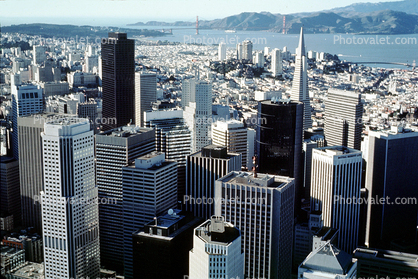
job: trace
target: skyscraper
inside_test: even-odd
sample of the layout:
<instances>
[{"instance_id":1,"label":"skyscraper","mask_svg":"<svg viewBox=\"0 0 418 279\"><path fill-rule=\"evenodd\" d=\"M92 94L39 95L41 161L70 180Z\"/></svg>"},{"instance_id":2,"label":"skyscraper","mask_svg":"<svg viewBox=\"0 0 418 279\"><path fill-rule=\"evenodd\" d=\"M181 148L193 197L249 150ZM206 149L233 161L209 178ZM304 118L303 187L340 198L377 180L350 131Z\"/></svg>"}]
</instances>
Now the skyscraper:
<instances>
[{"instance_id":1,"label":"skyscraper","mask_svg":"<svg viewBox=\"0 0 418 279\"><path fill-rule=\"evenodd\" d=\"M44 130L44 124L50 119L65 117L62 115L51 113L46 113L42 114L38 114L18 118L18 128L20 148L19 151L20 191L21 195L22 220L25 227L33 227L39 231L42 229L41 206L39 198L40 192L44 190L43 183L42 139L41 134Z\"/></svg>"},{"instance_id":2,"label":"skyscraper","mask_svg":"<svg viewBox=\"0 0 418 279\"><path fill-rule=\"evenodd\" d=\"M33 58L33 64L35 65L40 64L46 60L45 48L43 46L39 46L39 45L37 46L33 46L32 56Z\"/></svg>"},{"instance_id":3,"label":"skyscraper","mask_svg":"<svg viewBox=\"0 0 418 279\"><path fill-rule=\"evenodd\" d=\"M192 78L188 79L183 79L182 84L182 89L181 106L184 110L186 106L188 106L192 99L194 100L194 98L196 90L196 80L195 78Z\"/></svg>"},{"instance_id":4,"label":"skyscraper","mask_svg":"<svg viewBox=\"0 0 418 279\"><path fill-rule=\"evenodd\" d=\"M322 215L324 226L331 227L339 230L337 245L336 246L348 253L352 253L358 244L359 225L360 213L360 193L362 177L362 152L342 146L315 148L312 152L311 206L311 211L322 211Z\"/></svg>"},{"instance_id":5,"label":"skyscraper","mask_svg":"<svg viewBox=\"0 0 418 279\"><path fill-rule=\"evenodd\" d=\"M133 273L134 278L141 279L166 278L169 279L185 279L189 274L189 252L193 247L193 242L194 228L198 226L203 220L195 217L192 214L183 212L177 209L173 209L160 215L133 234L133 261L135 262Z\"/></svg>"},{"instance_id":6,"label":"skyscraper","mask_svg":"<svg viewBox=\"0 0 418 279\"><path fill-rule=\"evenodd\" d=\"M215 181L232 171L239 171L241 168L241 154L233 153L227 153L227 148L223 146L210 145L203 148L201 152L195 153L187 157L186 174L186 195L183 199L183 205L187 210L192 212L196 216L206 219L209 219L214 213L214 209Z\"/></svg>"},{"instance_id":7,"label":"skyscraper","mask_svg":"<svg viewBox=\"0 0 418 279\"><path fill-rule=\"evenodd\" d=\"M156 89L157 85L156 74L154 73L146 73L140 72L135 74L135 123L137 126L144 127L144 112L152 109L152 103L157 101L157 96Z\"/></svg>"},{"instance_id":8,"label":"skyscraper","mask_svg":"<svg viewBox=\"0 0 418 279\"><path fill-rule=\"evenodd\" d=\"M212 84L208 81L202 81L201 80L194 82L190 80L190 87L192 88L190 98L190 102L186 105L184 113L184 118L192 133L192 152L196 152L200 151L203 147L210 144L210 133L212 110ZM195 87L194 93L193 91L193 82Z\"/></svg>"},{"instance_id":9,"label":"skyscraper","mask_svg":"<svg viewBox=\"0 0 418 279\"><path fill-rule=\"evenodd\" d=\"M122 175L122 168L139 157L149 153L155 150L155 133L153 129L130 126L126 126L107 131L96 135L96 181L99 193L99 198L112 199L115 203L100 204L99 209L100 228L101 262L104 267L123 273L123 256L123 222L121 218L123 215L123 198Z\"/></svg>"},{"instance_id":10,"label":"skyscraper","mask_svg":"<svg viewBox=\"0 0 418 279\"><path fill-rule=\"evenodd\" d=\"M221 42L218 47L218 58L221 62L222 61L226 60L226 44Z\"/></svg>"},{"instance_id":11,"label":"skyscraper","mask_svg":"<svg viewBox=\"0 0 418 279\"><path fill-rule=\"evenodd\" d=\"M386 203L368 203L366 231L366 246L373 248L387 249L403 251L402 245L409 246L416 246L417 220L418 213L417 204L412 201L418 197L418 187L416 187L418 179L418 133L405 130L401 127L394 127L394 130L372 131L369 132L366 178L366 187L371 198L377 200L382 199L386 199Z\"/></svg>"},{"instance_id":12,"label":"skyscraper","mask_svg":"<svg viewBox=\"0 0 418 279\"><path fill-rule=\"evenodd\" d=\"M282 74L283 71L282 66L283 68L282 61L282 57L281 50L276 48L274 49L273 50L271 56L271 71L274 77L276 77L281 74Z\"/></svg>"},{"instance_id":13,"label":"skyscraper","mask_svg":"<svg viewBox=\"0 0 418 279\"><path fill-rule=\"evenodd\" d=\"M135 85L134 40L127 39L127 33L110 32L108 38L102 41L101 46L102 87L103 89L102 98L103 102L102 115L102 119L106 120L102 130L106 130L122 126L135 121Z\"/></svg>"},{"instance_id":14,"label":"skyscraper","mask_svg":"<svg viewBox=\"0 0 418 279\"><path fill-rule=\"evenodd\" d=\"M178 195L178 201L182 200L186 190L186 157L191 154L191 133L183 118L183 110L179 109L173 109L171 110L162 110L145 112L145 118L144 119L146 127L155 129L156 136L155 137L156 148L155 151L164 152L166 160L177 162L178 172L178 182L177 180L178 187L177 191Z\"/></svg>"},{"instance_id":15,"label":"skyscraper","mask_svg":"<svg viewBox=\"0 0 418 279\"><path fill-rule=\"evenodd\" d=\"M98 206L96 200L98 196L94 176L94 137L88 119L70 118L61 118L45 123L45 128L42 134L44 173L44 190L41 194L42 204L42 215L45 274L46 278L79 278L83 277L98 278L100 274Z\"/></svg>"},{"instance_id":16,"label":"skyscraper","mask_svg":"<svg viewBox=\"0 0 418 279\"><path fill-rule=\"evenodd\" d=\"M363 107L361 100L361 94L353 92L345 91L332 88L328 90L328 97L325 101L325 126L324 133L326 142L328 146L340 145L360 150L361 146L362 121Z\"/></svg>"},{"instance_id":17,"label":"skyscraper","mask_svg":"<svg viewBox=\"0 0 418 279\"><path fill-rule=\"evenodd\" d=\"M303 123L303 130L307 130L308 128L312 128L311 110L309 93L308 90L307 63L307 59L306 54L304 38L303 27L301 29L298 49L297 47L296 51L295 64L295 68L292 85L291 96L292 101L298 101L303 102L304 106Z\"/></svg>"},{"instance_id":18,"label":"skyscraper","mask_svg":"<svg viewBox=\"0 0 418 279\"><path fill-rule=\"evenodd\" d=\"M223 216L214 216L196 228L193 235L193 248L190 252L190 270L188 278L192 279L209 278L244 278L244 254L241 249L241 235L239 229L229 222L225 222Z\"/></svg>"},{"instance_id":19,"label":"skyscraper","mask_svg":"<svg viewBox=\"0 0 418 279\"><path fill-rule=\"evenodd\" d=\"M241 55L238 59L243 59L248 60L251 64L253 60L252 52L253 50L253 45L251 41L247 40L245 40L240 44L241 46L240 56Z\"/></svg>"},{"instance_id":20,"label":"skyscraper","mask_svg":"<svg viewBox=\"0 0 418 279\"><path fill-rule=\"evenodd\" d=\"M245 255L244 272L245 278L275 278L286 279L291 278L294 211L294 179L286 177L256 173L256 178L253 173L233 171L215 182L215 215L225 217L225 221L234 224L241 232L241 248Z\"/></svg>"},{"instance_id":21,"label":"skyscraper","mask_svg":"<svg viewBox=\"0 0 418 279\"><path fill-rule=\"evenodd\" d=\"M123 192L123 236L124 274L125 278L130 279L134 278L133 273L132 234L149 222L158 215L168 210L177 206L177 162L165 161L165 157L164 153L158 152L153 152L137 158L134 162L122 168Z\"/></svg>"},{"instance_id":22,"label":"skyscraper","mask_svg":"<svg viewBox=\"0 0 418 279\"><path fill-rule=\"evenodd\" d=\"M258 159L258 172L276 175L288 176L295 179L295 194L296 200L295 207L296 211L300 209L300 200L302 196L303 177L302 154L302 143L303 133L302 129L303 115L303 103L285 100L262 101L258 103L257 147Z\"/></svg>"},{"instance_id":23,"label":"skyscraper","mask_svg":"<svg viewBox=\"0 0 418 279\"><path fill-rule=\"evenodd\" d=\"M12 157L6 156L0 156L1 163L0 164L0 172L1 176L0 189L0 196L1 200L0 209L1 217L6 217L2 215L4 214L7 216L13 215L13 226L16 227L20 225L22 220L21 211L20 193L19 178L19 161L18 161Z\"/></svg>"},{"instance_id":24,"label":"skyscraper","mask_svg":"<svg viewBox=\"0 0 418 279\"><path fill-rule=\"evenodd\" d=\"M227 147L227 152L232 153L238 153L242 155L242 165L250 169L252 168L253 164L252 160L252 156L254 156L255 138L255 130L244 128L244 123L236 120L229 120L227 121L218 121L212 124L212 142L214 145L225 146Z\"/></svg>"},{"instance_id":25,"label":"skyscraper","mask_svg":"<svg viewBox=\"0 0 418 279\"><path fill-rule=\"evenodd\" d=\"M13 154L14 158L18 159L19 153L18 146L19 148L18 137L18 117L21 117L27 115L35 114L43 111L43 91L41 87L30 84L21 84L19 80L20 80L19 75L12 75L11 93L12 95L12 126L13 130L12 137L12 146Z\"/></svg>"}]
</instances>

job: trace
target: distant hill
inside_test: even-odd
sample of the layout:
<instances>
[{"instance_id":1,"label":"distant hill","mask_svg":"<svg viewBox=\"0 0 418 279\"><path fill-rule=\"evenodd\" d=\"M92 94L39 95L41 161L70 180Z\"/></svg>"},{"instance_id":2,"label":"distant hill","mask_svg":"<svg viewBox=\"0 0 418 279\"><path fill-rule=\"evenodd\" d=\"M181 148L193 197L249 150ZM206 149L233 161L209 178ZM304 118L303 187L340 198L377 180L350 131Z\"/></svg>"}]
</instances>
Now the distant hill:
<instances>
[{"instance_id":1,"label":"distant hill","mask_svg":"<svg viewBox=\"0 0 418 279\"><path fill-rule=\"evenodd\" d=\"M367 34L411 34L418 33L418 0L403 0L405 1L376 3L362 3L354 4L349 6L316 13L302 13L286 15L286 27L288 33L298 33L303 25L307 33L344 33ZM283 25L283 15L266 12L257 13L255 12L247 12L230 16L220 19L205 21L199 21L199 28L224 29L249 30L266 30L276 32L281 32ZM173 23L151 21L146 23L140 22L129 25L134 26L164 26L194 26L195 22L186 22L180 21Z\"/></svg>"},{"instance_id":2,"label":"distant hill","mask_svg":"<svg viewBox=\"0 0 418 279\"><path fill-rule=\"evenodd\" d=\"M156 30L146 30L125 28L111 27L84 26L68 25L49 24L37 23L32 24L23 24L7 26L2 26L1 29L2 32L6 32L15 33L13 32L21 33L29 35L38 35L47 38L53 37L66 38L78 36L81 37L87 37L94 38L99 37L101 38L108 37L108 32L124 32L128 33L128 36L140 36L142 35L147 37L160 36L164 36L164 33Z\"/></svg>"},{"instance_id":3,"label":"distant hill","mask_svg":"<svg viewBox=\"0 0 418 279\"><path fill-rule=\"evenodd\" d=\"M356 3L345 7L337 8L329 10L329 12L333 12L339 14L346 14L354 12L359 13L370 13L385 10L390 10L408 13L409 14L413 14L418 15L418 0L405 0L403 1L388 2L370 3Z\"/></svg>"}]
</instances>

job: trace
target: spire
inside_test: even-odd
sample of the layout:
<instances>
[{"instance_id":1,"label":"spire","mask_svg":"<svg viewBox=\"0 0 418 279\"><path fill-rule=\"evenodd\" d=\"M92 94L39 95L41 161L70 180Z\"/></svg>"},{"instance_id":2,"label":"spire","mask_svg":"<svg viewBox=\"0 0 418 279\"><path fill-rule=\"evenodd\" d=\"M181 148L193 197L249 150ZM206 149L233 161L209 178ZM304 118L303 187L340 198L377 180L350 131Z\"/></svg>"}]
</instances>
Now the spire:
<instances>
[{"instance_id":1,"label":"spire","mask_svg":"<svg viewBox=\"0 0 418 279\"><path fill-rule=\"evenodd\" d=\"M303 27L301 27L299 43L298 50L298 55L301 56L306 56L305 47L304 38Z\"/></svg>"}]
</instances>

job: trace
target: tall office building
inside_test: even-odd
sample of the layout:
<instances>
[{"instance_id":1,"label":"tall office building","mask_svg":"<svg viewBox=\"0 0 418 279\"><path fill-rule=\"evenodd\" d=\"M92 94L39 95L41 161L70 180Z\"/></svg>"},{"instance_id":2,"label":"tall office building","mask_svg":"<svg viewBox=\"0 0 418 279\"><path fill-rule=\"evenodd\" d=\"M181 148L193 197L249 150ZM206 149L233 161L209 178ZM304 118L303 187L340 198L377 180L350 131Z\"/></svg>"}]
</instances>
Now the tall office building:
<instances>
[{"instance_id":1,"label":"tall office building","mask_svg":"<svg viewBox=\"0 0 418 279\"><path fill-rule=\"evenodd\" d=\"M19 153L18 146L19 148L18 135L18 117L39 113L43 111L43 91L41 87L30 84L22 84L18 81L19 79L18 75L12 75L11 93L12 95L12 126L13 130L12 137L12 146L13 154L14 158L18 159ZM17 83L14 81L17 80Z\"/></svg>"},{"instance_id":2,"label":"tall office building","mask_svg":"<svg viewBox=\"0 0 418 279\"><path fill-rule=\"evenodd\" d=\"M225 217L225 221L234 224L241 232L241 248L245 255L244 272L245 278L275 278L286 279L291 278L294 211L294 179L281 176L275 176L257 173L255 178L253 173L235 171L215 181L215 215Z\"/></svg>"},{"instance_id":3,"label":"tall office building","mask_svg":"<svg viewBox=\"0 0 418 279\"><path fill-rule=\"evenodd\" d=\"M123 254L123 223L120 218L123 216L123 198L122 175L122 168L139 157L149 153L155 150L155 133L153 129L130 126L126 126L100 133L96 135L96 181L99 193L99 198L103 198L111 200L116 202L104 204L100 204L99 209L101 257L101 264L107 268L122 273L123 271Z\"/></svg>"},{"instance_id":4,"label":"tall office building","mask_svg":"<svg viewBox=\"0 0 418 279\"><path fill-rule=\"evenodd\" d=\"M199 80L194 82L190 81L191 85L189 86L192 88L190 98L190 102L186 105L184 113L184 118L192 133L192 152L196 152L200 151L203 147L210 144L210 134L212 111L212 84L207 81L203 81ZM193 86L195 89L193 93ZM195 83L194 87L193 83Z\"/></svg>"},{"instance_id":5,"label":"tall office building","mask_svg":"<svg viewBox=\"0 0 418 279\"><path fill-rule=\"evenodd\" d=\"M220 44L219 42L218 51L218 59L219 61L223 61L226 60L226 44L221 42Z\"/></svg>"},{"instance_id":6,"label":"tall office building","mask_svg":"<svg viewBox=\"0 0 418 279\"><path fill-rule=\"evenodd\" d=\"M45 47L41 46L37 45L39 46L33 46L32 56L33 58L33 64L35 65L40 64L46 60Z\"/></svg>"},{"instance_id":7,"label":"tall office building","mask_svg":"<svg viewBox=\"0 0 418 279\"><path fill-rule=\"evenodd\" d=\"M366 246L373 248L387 249L407 252L404 246L416 246L417 221L418 211L417 205L413 201L418 195L418 187L416 187L418 179L418 133L405 130L401 127L392 130L376 131L370 131L368 138L366 181L366 187L370 197L376 200L382 199L387 199L386 203L368 203L366 231Z\"/></svg>"},{"instance_id":8,"label":"tall office building","mask_svg":"<svg viewBox=\"0 0 418 279\"><path fill-rule=\"evenodd\" d=\"M103 40L101 47L101 57L102 61L101 65L102 75L102 98L103 102L102 113L102 118L106 120L102 130L106 130L122 126L135 121L135 75L134 52L134 47L135 41L131 39L127 39L127 33L111 32L106 40Z\"/></svg>"},{"instance_id":9,"label":"tall office building","mask_svg":"<svg viewBox=\"0 0 418 279\"><path fill-rule=\"evenodd\" d=\"M255 138L255 131L244 127L244 123L236 120L230 120L226 121L218 121L212 124L212 142L214 145L225 146L227 147L227 153L238 153L242 155L242 165L248 169L252 169L253 164L252 157L254 156Z\"/></svg>"},{"instance_id":10,"label":"tall office building","mask_svg":"<svg viewBox=\"0 0 418 279\"><path fill-rule=\"evenodd\" d=\"M167 278L168 279L185 279L189 274L189 252L193 247L193 240L194 230L202 221L201 219L177 209L173 209L158 216L138 231L133 234L133 260L135 264L133 270L133 277L140 279Z\"/></svg>"},{"instance_id":11,"label":"tall office building","mask_svg":"<svg viewBox=\"0 0 418 279\"><path fill-rule=\"evenodd\" d=\"M310 137L312 138L306 139L305 140L304 139L302 148L303 148L304 167L303 188L302 197L306 200L310 200L311 177L312 165L312 151L314 148L323 147L325 146L324 136L320 135L314 135Z\"/></svg>"},{"instance_id":12,"label":"tall office building","mask_svg":"<svg viewBox=\"0 0 418 279\"><path fill-rule=\"evenodd\" d=\"M305 279L313 278L318 279L328 279L332 278L337 279L357 279L357 262L353 260L351 255L337 248L329 242L315 251L311 252L308 256L298 268L298 278Z\"/></svg>"},{"instance_id":13,"label":"tall office building","mask_svg":"<svg viewBox=\"0 0 418 279\"><path fill-rule=\"evenodd\" d=\"M189 104L194 98L196 90L196 80L195 78L192 78L188 79L183 79L182 84L182 89L181 106L184 110L186 106L189 106Z\"/></svg>"},{"instance_id":14,"label":"tall office building","mask_svg":"<svg viewBox=\"0 0 418 279\"><path fill-rule=\"evenodd\" d=\"M186 190L186 162L187 156L191 154L191 133L183 118L183 111L179 109L174 109L170 110L162 110L145 112L144 116L145 126L151 128L155 129L156 136L155 137L156 148L155 151L164 152L166 160L177 162L178 172L178 186L177 190L178 196L178 201L182 200Z\"/></svg>"},{"instance_id":15,"label":"tall office building","mask_svg":"<svg viewBox=\"0 0 418 279\"><path fill-rule=\"evenodd\" d=\"M42 204L42 215L45 278L79 278L83 277L98 278L100 274L99 229L98 217L97 190L94 177L94 137L88 119L72 118L61 118L46 123L42 134L44 173L44 190L41 194Z\"/></svg>"},{"instance_id":16,"label":"tall office building","mask_svg":"<svg viewBox=\"0 0 418 279\"><path fill-rule=\"evenodd\" d=\"M193 248L190 252L190 270L188 278L192 279L209 278L244 278L244 253L241 249L241 235L239 229L229 222L225 222L223 216L214 216L196 228L193 235Z\"/></svg>"},{"instance_id":17,"label":"tall office building","mask_svg":"<svg viewBox=\"0 0 418 279\"><path fill-rule=\"evenodd\" d=\"M258 103L257 139L258 167L258 172L286 176L295 178L295 198L296 196L295 210L299 210L302 193L303 166L302 165L302 144L303 132L302 128L303 116L303 104L300 102L295 102L288 100L275 100L271 101L263 101Z\"/></svg>"},{"instance_id":18,"label":"tall office building","mask_svg":"<svg viewBox=\"0 0 418 279\"><path fill-rule=\"evenodd\" d=\"M358 93L345 91L331 88L328 92L327 100L325 102L325 125L324 133L326 142L328 146L340 145L355 149L360 150L361 146L362 121L363 107L361 100L361 94Z\"/></svg>"},{"instance_id":19,"label":"tall office building","mask_svg":"<svg viewBox=\"0 0 418 279\"><path fill-rule=\"evenodd\" d=\"M23 227L34 227L39 233L42 229L41 206L39 198L40 192L44 190L43 183L42 139L41 134L44 130L44 125L47 121L66 116L52 113L43 113L18 118L18 130L20 147L19 152L20 189Z\"/></svg>"},{"instance_id":20,"label":"tall office building","mask_svg":"<svg viewBox=\"0 0 418 279\"><path fill-rule=\"evenodd\" d=\"M168 210L177 206L177 162L165 161L165 157L164 153L158 152L153 152L139 157L132 163L122 168L123 200L123 235L124 275L126 279L133 279L133 249L132 234L149 222L155 217Z\"/></svg>"},{"instance_id":21,"label":"tall office building","mask_svg":"<svg viewBox=\"0 0 418 279\"><path fill-rule=\"evenodd\" d=\"M362 152L342 146L332 146L313 149L312 154L311 205L311 211L322 211L322 215L324 226L331 227L339 230L338 241L336 246L348 253L352 253L358 245L359 224L360 214L360 193L362 177Z\"/></svg>"},{"instance_id":22,"label":"tall office building","mask_svg":"<svg viewBox=\"0 0 418 279\"><path fill-rule=\"evenodd\" d=\"M20 193L19 172L19 161L18 161L12 157L6 156L0 156L0 172L1 176L0 189L0 196L1 200L0 209L1 217L13 215L13 227L16 227L20 225L22 220L21 211Z\"/></svg>"},{"instance_id":23,"label":"tall office building","mask_svg":"<svg viewBox=\"0 0 418 279\"><path fill-rule=\"evenodd\" d=\"M282 74L283 72L283 67L282 54L280 49L274 48L271 55L271 71L274 77L276 77Z\"/></svg>"},{"instance_id":24,"label":"tall office building","mask_svg":"<svg viewBox=\"0 0 418 279\"><path fill-rule=\"evenodd\" d=\"M203 148L201 152L195 153L187 157L186 174L186 195L183 199L183 205L187 210L192 212L196 216L206 219L209 219L214 213L215 181L232 171L237 171L241 170L241 154L233 153L228 153L226 146L220 146L210 145Z\"/></svg>"},{"instance_id":25,"label":"tall office building","mask_svg":"<svg viewBox=\"0 0 418 279\"><path fill-rule=\"evenodd\" d=\"M135 123L137 126L144 127L144 112L152 109L152 103L157 101L157 95L156 90L157 84L156 73L149 73L139 72L135 74Z\"/></svg>"},{"instance_id":26,"label":"tall office building","mask_svg":"<svg viewBox=\"0 0 418 279\"><path fill-rule=\"evenodd\" d=\"M258 68L264 68L265 60L263 52L259 51L255 53L255 63Z\"/></svg>"},{"instance_id":27,"label":"tall office building","mask_svg":"<svg viewBox=\"0 0 418 279\"><path fill-rule=\"evenodd\" d=\"M296 51L295 64L295 68L292 85L291 96L292 101L298 101L303 102L304 106L303 123L303 130L307 130L308 128L312 128L311 110L309 93L308 90L307 63L307 59L306 54L304 38L303 27L301 29L298 49L297 47Z\"/></svg>"}]
</instances>

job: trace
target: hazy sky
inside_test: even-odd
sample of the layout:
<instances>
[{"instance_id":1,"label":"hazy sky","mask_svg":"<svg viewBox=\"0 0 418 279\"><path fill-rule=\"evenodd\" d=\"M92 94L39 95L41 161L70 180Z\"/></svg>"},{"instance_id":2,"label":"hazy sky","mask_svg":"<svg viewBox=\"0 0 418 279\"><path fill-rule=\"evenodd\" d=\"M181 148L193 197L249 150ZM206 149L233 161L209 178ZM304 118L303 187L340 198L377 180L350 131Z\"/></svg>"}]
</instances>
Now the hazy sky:
<instances>
[{"instance_id":1,"label":"hazy sky","mask_svg":"<svg viewBox=\"0 0 418 279\"><path fill-rule=\"evenodd\" d=\"M363 1L355 0L234 0L117 0L0 0L0 20L2 25L39 22L49 23L84 24L98 25L109 24L122 24L154 20L171 22L178 20L193 21L197 15L204 20L209 20L245 12L258 12L265 11L285 14L301 12L311 12L340 7L361 2L382 2L382 0L369 0Z\"/></svg>"}]
</instances>

